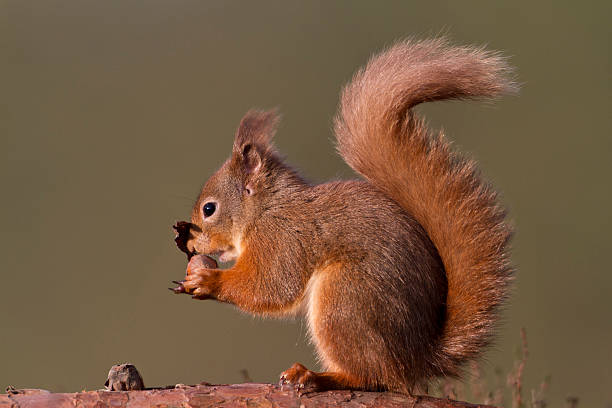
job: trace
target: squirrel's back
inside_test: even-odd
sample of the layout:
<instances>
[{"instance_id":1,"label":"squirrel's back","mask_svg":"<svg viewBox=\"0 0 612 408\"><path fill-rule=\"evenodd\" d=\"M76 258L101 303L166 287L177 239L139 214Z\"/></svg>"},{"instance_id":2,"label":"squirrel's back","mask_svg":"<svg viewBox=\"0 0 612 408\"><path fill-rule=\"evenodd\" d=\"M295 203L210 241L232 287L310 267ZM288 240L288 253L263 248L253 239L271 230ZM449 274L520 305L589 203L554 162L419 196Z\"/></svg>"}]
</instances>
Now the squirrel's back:
<instances>
[{"instance_id":1,"label":"squirrel's back","mask_svg":"<svg viewBox=\"0 0 612 408\"><path fill-rule=\"evenodd\" d=\"M447 281L446 314L434 364L439 375L457 375L463 363L478 356L491 341L500 308L507 297L513 273L509 260L508 244L512 231L505 219L505 210L499 203L497 193L481 179L473 161L465 158L450 150L449 144L441 133L432 133L411 109L421 102L448 99L463 99L495 97L505 92L513 91L516 87L509 78L510 71L503 58L497 54L471 47L451 47L442 38L433 40L400 42L372 59L365 68L359 71L343 91L335 126L339 151L348 164L412 215L423 227L436 248L444 265Z\"/></svg>"}]
</instances>

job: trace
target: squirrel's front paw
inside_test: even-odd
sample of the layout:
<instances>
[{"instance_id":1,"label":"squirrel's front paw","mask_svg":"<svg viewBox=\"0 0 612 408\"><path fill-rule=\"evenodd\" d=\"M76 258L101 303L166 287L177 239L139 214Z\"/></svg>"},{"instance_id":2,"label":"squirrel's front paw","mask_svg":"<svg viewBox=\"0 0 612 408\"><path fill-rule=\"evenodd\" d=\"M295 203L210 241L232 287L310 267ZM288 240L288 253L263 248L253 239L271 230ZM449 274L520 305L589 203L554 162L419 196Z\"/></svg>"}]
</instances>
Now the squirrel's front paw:
<instances>
[{"instance_id":1,"label":"squirrel's front paw","mask_svg":"<svg viewBox=\"0 0 612 408\"><path fill-rule=\"evenodd\" d=\"M202 299L215 298L218 291L219 273L216 261L208 256L202 255L197 255L192 257L188 264L186 274L185 280L181 282L183 288L185 293L192 295L193 298Z\"/></svg>"}]
</instances>

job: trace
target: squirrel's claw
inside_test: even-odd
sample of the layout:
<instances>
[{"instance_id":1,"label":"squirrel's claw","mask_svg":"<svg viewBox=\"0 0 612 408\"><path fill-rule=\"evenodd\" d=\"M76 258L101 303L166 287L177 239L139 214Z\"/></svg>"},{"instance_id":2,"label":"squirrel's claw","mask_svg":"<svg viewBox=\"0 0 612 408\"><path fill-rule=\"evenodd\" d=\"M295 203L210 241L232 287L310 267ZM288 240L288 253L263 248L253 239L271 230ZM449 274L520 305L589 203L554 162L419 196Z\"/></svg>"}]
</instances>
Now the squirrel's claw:
<instances>
[{"instance_id":1,"label":"squirrel's claw","mask_svg":"<svg viewBox=\"0 0 612 408\"><path fill-rule=\"evenodd\" d=\"M167 288L172 291L176 294L187 293L187 292L184 286L183 285L183 281L171 281L179 286L175 287L176 288Z\"/></svg>"}]
</instances>

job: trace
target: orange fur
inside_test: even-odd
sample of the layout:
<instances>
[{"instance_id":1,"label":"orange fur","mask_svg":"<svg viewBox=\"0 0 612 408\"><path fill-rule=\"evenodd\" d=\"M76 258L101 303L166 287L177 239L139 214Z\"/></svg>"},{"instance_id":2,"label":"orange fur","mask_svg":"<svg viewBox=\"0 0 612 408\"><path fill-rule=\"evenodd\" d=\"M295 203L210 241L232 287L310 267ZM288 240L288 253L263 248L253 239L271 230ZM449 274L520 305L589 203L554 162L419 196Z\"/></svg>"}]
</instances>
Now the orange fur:
<instances>
[{"instance_id":1,"label":"orange fur","mask_svg":"<svg viewBox=\"0 0 612 408\"><path fill-rule=\"evenodd\" d=\"M185 245L191 253L221 254L221 258L236 257L236 264L228 270L211 269L202 254L191 259L183 290L199 298L215 298L255 314L276 316L304 312L308 321L310 334L327 373L315 373L297 364L282 374L282 381L297 385L303 391L337 388L413 391L421 389L436 376L458 375L464 362L477 357L491 340L499 308L505 300L514 273L509 263L508 244L511 234L495 192L481 180L473 162L451 151L442 134L432 134L411 109L418 103L442 99L492 97L514 89L503 58L480 49L450 47L444 40L402 41L371 60L344 89L335 126L339 152L351 167L364 176L366 181L347 181L310 185L281 160L271 142L278 119L274 112L251 111L243 118L236 133L231 158L207 181L193 209L191 234Z\"/></svg>"},{"instance_id":2,"label":"orange fur","mask_svg":"<svg viewBox=\"0 0 612 408\"><path fill-rule=\"evenodd\" d=\"M422 120L416 117L410 108L419 103L433 100L490 97L516 90L516 85L506 77L510 70L500 55L473 48L450 48L444 40L400 43L371 61L365 69L359 72L343 92L340 111L335 123L339 151L351 166L384 191L415 217L424 227L439 252L445 267L448 283L446 322L440 349L440 364L444 374L456 374L460 365L468 359L476 357L491 340L497 317L496 311L506 298L512 275L507 246L512 228L504 221L505 211L498 202L497 195L480 177L473 161L466 159L451 151L442 134L431 134Z\"/></svg>"}]
</instances>

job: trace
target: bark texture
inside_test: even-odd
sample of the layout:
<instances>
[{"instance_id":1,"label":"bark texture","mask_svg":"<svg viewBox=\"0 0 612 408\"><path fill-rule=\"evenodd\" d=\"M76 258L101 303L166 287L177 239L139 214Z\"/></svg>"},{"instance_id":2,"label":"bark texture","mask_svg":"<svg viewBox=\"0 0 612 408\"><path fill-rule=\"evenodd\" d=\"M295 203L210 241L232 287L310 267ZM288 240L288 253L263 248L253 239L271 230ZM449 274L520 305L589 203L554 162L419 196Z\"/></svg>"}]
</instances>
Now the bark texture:
<instances>
[{"instance_id":1,"label":"bark texture","mask_svg":"<svg viewBox=\"0 0 612 408\"><path fill-rule=\"evenodd\" d=\"M486 406L424 396L410 397L402 394L349 391L331 391L300 396L292 389L266 384L245 383L232 385L214 385L178 386L177 388L151 389L140 391L87 391L76 393L52 393L42 390L9 390L9 394L0 394L0 408L75 407L83 408L92 407L128 407L132 408L147 407L264 407L268 408L277 407L305 408L312 407L392 407L435 408L473 408Z\"/></svg>"}]
</instances>

